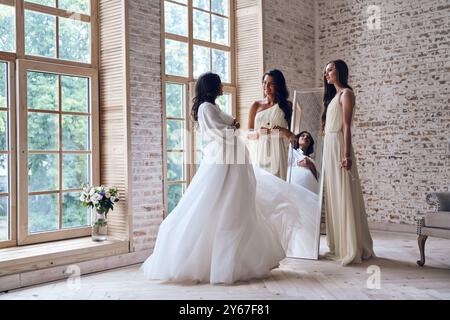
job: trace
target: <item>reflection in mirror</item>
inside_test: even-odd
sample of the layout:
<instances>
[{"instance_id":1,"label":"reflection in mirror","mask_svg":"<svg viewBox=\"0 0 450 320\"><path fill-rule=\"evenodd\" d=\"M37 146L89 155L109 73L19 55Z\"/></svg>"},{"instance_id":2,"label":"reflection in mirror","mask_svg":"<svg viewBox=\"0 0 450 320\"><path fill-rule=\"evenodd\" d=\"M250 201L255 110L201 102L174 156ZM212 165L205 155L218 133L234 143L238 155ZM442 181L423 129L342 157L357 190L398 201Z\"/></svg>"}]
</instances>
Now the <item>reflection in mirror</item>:
<instances>
[{"instance_id":1,"label":"reflection in mirror","mask_svg":"<svg viewBox=\"0 0 450 320\"><path fill-rule=\"evenodd\" d=\"M318 259L320 236L320 226L323 188L322 159L323 138L321 132L322 96L322 89L306 89L308 90L294 91L293 108L291 126L290 130L296 135L289 147L289 163L287 177L288 183L299 185L317 194L317 206L314 212L309 213L312 217L303 217L314 221L314 227L307 230L301 229L293 236L286 255L290 257L312 259ZM313 148L309 148L313 142Z\"/></svg>"}]
</instances>

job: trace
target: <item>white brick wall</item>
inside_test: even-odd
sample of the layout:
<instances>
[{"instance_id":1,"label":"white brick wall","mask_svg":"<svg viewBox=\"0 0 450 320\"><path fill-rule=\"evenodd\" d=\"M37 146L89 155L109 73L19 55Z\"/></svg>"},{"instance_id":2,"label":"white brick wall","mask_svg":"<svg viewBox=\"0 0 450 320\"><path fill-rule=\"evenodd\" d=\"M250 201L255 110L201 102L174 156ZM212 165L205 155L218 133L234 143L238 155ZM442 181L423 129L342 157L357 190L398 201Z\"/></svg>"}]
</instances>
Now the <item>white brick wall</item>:
<instances>
[{"instance_id":1,"label":"white brick wall","mask_svg":"<svg viewBox=\"0 0 450 320\"><path fill-rule=\"evenodd\" d=\"M450 160L447 144L450 134L450 35L450 4L448 0L433 1L415 0L409 1L393 0L362 1L354 0L317 0L318 20L318 39L316 57L317 63L316 78L320 79L324 64L330 59L341 58L348 63L351 75L350 84L355 90L357 101L353 135L367 211L371 221L413 224L416 217L428 209L425 203L425 193L434 190L448 190L450 182ZM380 10L380 29L370 30L367 23L368 16L367 9L369 5L378 5Z\"/></svg>"},{"instance_id":2,"label":"white brick wall","mask_svg":"<svg viewBox=\"0 0 450 320\"><path fill-rule=\"evenodd\" d=\"M315 19L314 0L263 0L263 17L264 71L275 68L282 71L285 77L292 99L294 90L309 88L313 87L315 83L314 79L315 71L315 28L314 30Z\"/></svg>"},{"instance_id":3,"label":"white brick wall","mask_svg":"<svg viewBox=\"0 0 450 320\"><path fill-rule=\"evenodd\" d=\"M322 86L321 74L325 63L331 59L341 58L347 62L350 68L350 84L354 87L357 97L357 106L354 123L353 142L357 156L368 215L371 221L413 224L416 217L429 209L424 200L426 192L434 190L448 190L450 182L450 160L447 142L450 137L450 35L450 6L448 0L428 1L379 0L375 1L353 0L300 0L264 0L263 4L264 48L264 69L278 68L285 74L290 91L301 88ZM380 29L376 29L377 23L375 10L379 10Z\"/></svg>"},{"instance_id":4,"label":"white brick wall","mask_svg":"<svg viewBox=\"0 0 450 320\"><path fill-rule=\"evenodd\" d=\"M131 165L133 223L132 230L134 241L132 250L137 251L152 248L156 239L157 231L163 216L163 204L162 129L161 72L160 21L161 9L159 0L127 0L128 19L129 69L128 73L130 86L129 87L131 118Z\"/></svg>"}]
</instances>

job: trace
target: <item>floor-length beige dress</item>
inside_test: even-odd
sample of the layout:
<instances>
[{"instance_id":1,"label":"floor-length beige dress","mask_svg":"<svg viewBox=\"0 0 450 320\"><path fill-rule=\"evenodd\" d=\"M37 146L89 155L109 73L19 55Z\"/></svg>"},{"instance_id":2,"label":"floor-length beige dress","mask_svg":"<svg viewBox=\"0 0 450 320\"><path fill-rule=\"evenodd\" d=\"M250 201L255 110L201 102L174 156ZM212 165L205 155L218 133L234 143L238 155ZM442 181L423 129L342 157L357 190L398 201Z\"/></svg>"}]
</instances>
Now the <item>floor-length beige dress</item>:
<instances>
[{"instance_id":1,"label":"floor-length beige dress","mask_svg":"<svg viewBox=\"0 0 450 320\"><path fill-rule=\"evenodd\" d=\"M253 159L258 166L275 175L284 180L286 180L288 160L288 156L289 142L277 131L273 131L270 135L261 134L258 139L252 155ZM283 111L277 103L271 107L257 113L255 117L254 125L255 131L262 127L271 128L278 126L288 128L288 124Z\"/></svg>"},{"instance_id":2,"label":"floor-length beige dress","mask_svg":"<svg viewBox=\"0 0 450 320\"><path fill-rule=\"evenodd\" d=\"M325 192L327 241L330 251L328 255L342 264L359 263L366 259L374 256L372 239L369 231L363 196L357 169L355 155L351 147L351 154L352 166L350 172L340 167L344 154L343 123L343 109L340 103L340 91L333 99L328 106L326 118L323 157Z\"/></svg>"}]
</instances>

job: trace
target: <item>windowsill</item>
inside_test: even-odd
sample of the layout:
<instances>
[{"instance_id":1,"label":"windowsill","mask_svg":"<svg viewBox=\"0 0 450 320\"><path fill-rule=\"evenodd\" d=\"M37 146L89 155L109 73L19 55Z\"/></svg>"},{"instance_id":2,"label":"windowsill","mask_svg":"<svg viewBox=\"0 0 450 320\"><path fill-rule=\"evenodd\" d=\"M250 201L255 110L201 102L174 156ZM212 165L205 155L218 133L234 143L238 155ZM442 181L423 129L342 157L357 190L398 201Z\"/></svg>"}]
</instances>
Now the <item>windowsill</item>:
<instances>
[{"instance_id":1,"label":"windowsill","mask_svg":"<svg viewBox=\"0 0 450 320\"><path fill-rule=\"evenodd\" d=\"M99 258L127 253L129 252L129 241L111 238L105 241L97 242L92 241L91 237L82 237L84 238L71 239L31 245L9 248L0 249L0 277L2 276L52 267L80 262Z\"/></svg>"}]
</instances>

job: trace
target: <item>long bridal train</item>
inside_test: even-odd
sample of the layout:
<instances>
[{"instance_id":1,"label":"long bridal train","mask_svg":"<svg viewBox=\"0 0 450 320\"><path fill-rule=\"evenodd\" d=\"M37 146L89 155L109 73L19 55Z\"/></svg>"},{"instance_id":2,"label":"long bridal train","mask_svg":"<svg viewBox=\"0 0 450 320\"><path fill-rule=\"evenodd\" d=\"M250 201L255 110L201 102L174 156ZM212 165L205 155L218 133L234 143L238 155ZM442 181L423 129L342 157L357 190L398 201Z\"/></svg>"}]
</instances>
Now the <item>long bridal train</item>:
<instances>
[{"instance_id":1,"label":"long bridal train","mask_svg":"<svg viewBox=\"0 0 450 320\"><path fill-rule=\"evenodd\" d=\"M255 168L255 172L257 183L257 205L266 218L273 224L281 241L287 257L317 259L319 243L318 239L319 235L317 228L317 217L320 216L320 210L319 195L301 186L288 183L262 169Z\"/></svg>"}]
</instances>

